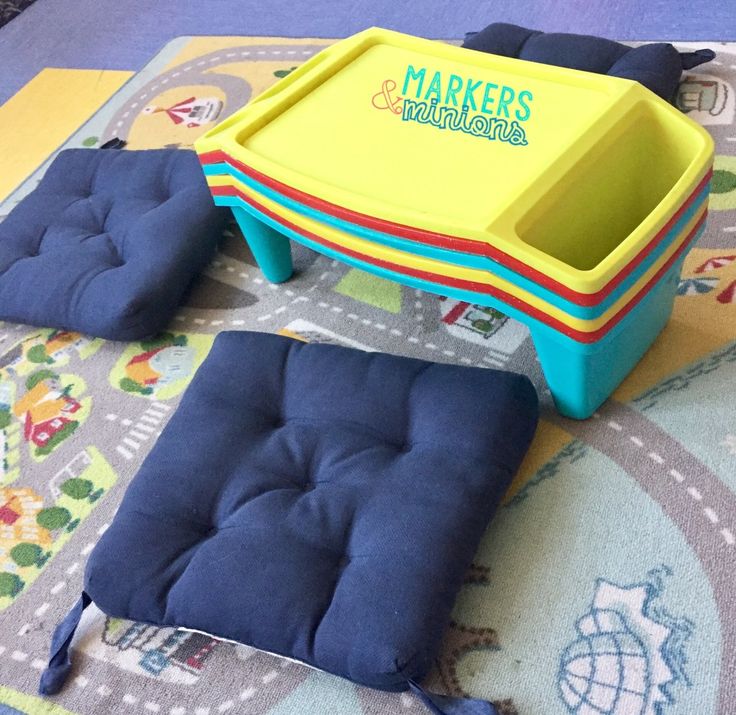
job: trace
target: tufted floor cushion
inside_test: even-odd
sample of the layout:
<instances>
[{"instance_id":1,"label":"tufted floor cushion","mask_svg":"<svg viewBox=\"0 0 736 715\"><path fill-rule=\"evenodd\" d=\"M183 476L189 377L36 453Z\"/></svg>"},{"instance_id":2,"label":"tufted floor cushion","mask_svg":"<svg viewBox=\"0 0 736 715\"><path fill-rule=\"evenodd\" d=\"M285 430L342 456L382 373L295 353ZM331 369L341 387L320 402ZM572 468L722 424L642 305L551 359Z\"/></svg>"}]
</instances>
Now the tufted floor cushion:
<instances>
[{"instance_id":1,"label":"tufted floor cushion","mask_svg":"<svg viewBox=\"0 0 736 715\"><path fill-rule=\"evenodd\" d=\"M0 225L0 320L69 329L109 339L132 340L151 335L165 327L195 275L203 269L213 255L227 215L214 206L194 152L171 150L132 151L75 149L61 152L54 160L36 189L21 201Z\"/></svg>"},{"instance_id":2,"label":"tufted floor cushion","mask_svg":"<svg viewBox=\"0 0 736 715\"><path fill-rule=\"evenodd\" d=\"M537 396L528 378L513 373L446 365L328 345L308 344L269 334L232 332L220 334L176 412L130 486L114 520L89 557L84 590L103 612L118 617L199 630L299 660L377 689L400 690L427 674L435 657L456 596L485 528L529 446L537 424Z\"/></svg>"},{"instance_id":3,"label":"tufted floor cushion","mask_svg":"<svg viewBox=\"0 0 736 715\"><path fill-rule=\"evenodd\" d=\"M688 70L714 59L715 53L709 49L681 52L669 43L655 43L633 47L596 36L562 33L545 33L506 23L493 23L479 32L467 33L463 47L499 55L608 75L637 81L667 101L673 100L683 70Z\"/></svg>"}]
</instances>

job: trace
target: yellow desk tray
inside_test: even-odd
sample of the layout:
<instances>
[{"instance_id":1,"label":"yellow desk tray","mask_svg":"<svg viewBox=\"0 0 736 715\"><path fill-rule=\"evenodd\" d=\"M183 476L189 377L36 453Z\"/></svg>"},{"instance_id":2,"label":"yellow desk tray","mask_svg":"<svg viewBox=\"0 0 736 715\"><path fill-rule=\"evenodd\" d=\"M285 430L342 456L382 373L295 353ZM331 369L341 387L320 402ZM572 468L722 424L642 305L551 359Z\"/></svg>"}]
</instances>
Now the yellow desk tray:
<instances>
[{"instance_id":1,"label":"yellow desk tray","mask_svg":"<svg viewBox=\"0 0 736 715\"><path fill-rule=\"evenodd\" d=\"M612 280L672 216L707 170L712 160L713 142L703 129L639 84L631 81L491 55L380 29L370 29L327 48L201 138L196 146L204 164L233 159L242 165L331 206L419 230L491 244L517 261L580 293L595 293Z\"/></svg>"}]
</instances>

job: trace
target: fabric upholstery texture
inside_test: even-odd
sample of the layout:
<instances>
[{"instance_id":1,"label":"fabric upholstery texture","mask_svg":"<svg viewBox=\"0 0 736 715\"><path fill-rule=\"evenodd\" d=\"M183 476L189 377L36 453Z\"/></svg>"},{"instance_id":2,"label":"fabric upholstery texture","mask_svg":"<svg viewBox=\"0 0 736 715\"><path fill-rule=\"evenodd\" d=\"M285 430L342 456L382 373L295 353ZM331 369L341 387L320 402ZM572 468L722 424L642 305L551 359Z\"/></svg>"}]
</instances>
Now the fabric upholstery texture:
<instances>
[{"instance_id":1,"label":"fabric upholstery texture","mask_svg":"<svg viewBox=\"0 0 736 715\"><path fill-rule=\"evenodd\" d=\"M537 424L537 395L528 378L513 373L440 364L322 344L308 344L267 333L221 332L173 417L127 491L117 515L89 558L84 588L96 605L111 616L200 630L299 660L377 689L402 690L427 673L436 654L456 596L486 526L528 448Z\"/></svg>"},{"instance_id":2,"label":"fabric upholstery texture","mask_svg":"<svg viewBox=\"0 0 736 715\"><path fill-rule=\"evenodd\" d=\"M655 43L633 47L614 41L589 35L561 33L546 33L506 23L494 23L479 32L467 34L463 47L495 54L602 74L638 81L656 94L668 101L673 98L683 70L690 69L713 59L716 54L710 49L680 53L669 43Z\"/></svg>"},{"instance_id":3,"label":"fabric upholstery texture","mask_svg":"<svg viewBox=\"0 0 736 715\"><path fill-rule=\"evenodd\" d=\"M216 249L228 213L214 206L194 152L174 150L132 151L73 149L60 152L35 190L22 200L0 225L0 320L73 330L108 339L133 340L153 334L165 327L195 275L205 267Z\"/></svg>"}]
</instances>

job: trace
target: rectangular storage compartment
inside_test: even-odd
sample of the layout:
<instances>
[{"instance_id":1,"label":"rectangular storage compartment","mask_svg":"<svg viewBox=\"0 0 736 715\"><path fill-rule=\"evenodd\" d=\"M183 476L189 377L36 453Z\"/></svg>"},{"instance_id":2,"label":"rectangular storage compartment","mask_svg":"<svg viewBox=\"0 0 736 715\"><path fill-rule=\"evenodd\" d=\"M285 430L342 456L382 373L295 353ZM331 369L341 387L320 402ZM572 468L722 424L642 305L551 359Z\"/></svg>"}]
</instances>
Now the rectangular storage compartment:
<instances>
[{"instance_id":1,"label":"rectangular storage compartment","mask_svg":"<svg viewBox=\"0 0 736 715\"><path fill-rule=\"evenodd\" d=\"M695 132L683 132L683 125L673 120L673 116L656 105L642 102L635 105L591 151L560 180L554 191L544 197L523 216L517 225L517 234L522 241L578 270L588 270L595 267L628 238L655 209L681 178L688 167L702 150L700 137Z\"/></svg>"}]
</instances>

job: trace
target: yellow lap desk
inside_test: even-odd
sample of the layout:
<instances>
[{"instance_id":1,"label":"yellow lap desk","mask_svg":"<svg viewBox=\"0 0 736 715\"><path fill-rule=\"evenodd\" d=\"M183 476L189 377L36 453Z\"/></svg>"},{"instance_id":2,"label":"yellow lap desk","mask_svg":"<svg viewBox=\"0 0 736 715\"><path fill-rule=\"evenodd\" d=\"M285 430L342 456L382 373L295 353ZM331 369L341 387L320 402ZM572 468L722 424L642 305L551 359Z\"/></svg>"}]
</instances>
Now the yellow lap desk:
<instances>
[{"instance_id":1,"label":"yellow lap desk","mask_svg":"<svg viewBox=\"0 0 736 715\"><path fill-rule=\"evenodd\" d=\"M196 147L217 203L231 206L266 277L279 282L291 276L289 239L301 241L321 252L399 282L497 308L529 325L546 377L560 411L572 417L587 418L636 364L668 319L684 254L702 229L714 143L703 129L639 84L632 81L496 56L374 28L328 47L198 140Z\"/></svg>"}]
</instances>

